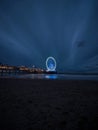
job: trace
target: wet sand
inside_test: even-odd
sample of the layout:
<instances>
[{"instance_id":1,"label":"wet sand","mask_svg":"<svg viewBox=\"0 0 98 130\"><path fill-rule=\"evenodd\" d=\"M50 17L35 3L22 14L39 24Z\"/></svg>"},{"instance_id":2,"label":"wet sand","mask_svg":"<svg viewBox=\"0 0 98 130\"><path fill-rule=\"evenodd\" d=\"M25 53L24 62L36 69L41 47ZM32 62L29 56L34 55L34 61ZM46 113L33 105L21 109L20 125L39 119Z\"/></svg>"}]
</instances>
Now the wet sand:
<instances>
[{"instance_id":1,"label":"wet sand","mask_svg":"<svg viewBox=\"0 0 98 130\"><path fill-rule=\"evenodd\" d=\"M4 78L0 79L0 130L90 130L88 129L94 130L98 130L98 81L70 80L40 80L32 79L19 79Z\"/></svg>"}]
</instances>

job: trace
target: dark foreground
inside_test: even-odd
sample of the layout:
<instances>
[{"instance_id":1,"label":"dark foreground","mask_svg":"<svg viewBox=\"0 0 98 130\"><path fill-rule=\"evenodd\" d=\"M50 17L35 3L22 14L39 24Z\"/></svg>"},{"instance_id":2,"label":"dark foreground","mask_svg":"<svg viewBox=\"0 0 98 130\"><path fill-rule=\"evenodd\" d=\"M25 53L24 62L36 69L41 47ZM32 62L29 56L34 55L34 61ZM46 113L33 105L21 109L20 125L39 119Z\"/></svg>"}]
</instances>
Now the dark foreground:
<instances>
[{"instance_id":1,"label":"dark foreground","mask_svg":"<svg viewBox=\"0 0 98 130\"><path fill-rule=\"evenodd\" d=\"M0 79L0 130L87 130L91 129L92 130L98 130L98 81L68 80L43 80L21 79Z\"/></svg>"}]
</instances>

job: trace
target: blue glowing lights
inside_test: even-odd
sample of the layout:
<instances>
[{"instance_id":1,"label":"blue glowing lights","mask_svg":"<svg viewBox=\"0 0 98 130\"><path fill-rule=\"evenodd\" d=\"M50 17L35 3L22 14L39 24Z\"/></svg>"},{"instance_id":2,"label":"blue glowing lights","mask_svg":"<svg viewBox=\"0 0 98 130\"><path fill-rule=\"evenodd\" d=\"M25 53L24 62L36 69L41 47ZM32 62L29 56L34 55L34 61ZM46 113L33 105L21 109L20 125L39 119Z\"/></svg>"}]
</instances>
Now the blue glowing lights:
<instances>
[{"instance_id":1,"label":"blue glowing lights","mask_svg":"<svg viewBox=\"0 0 98 130\"><path fill-rule=\"evenodd\" d=\"M56 60L52 57L48 57L46 60L46 65L47 71L56 71Z\"/></svg>"}]
</instances>

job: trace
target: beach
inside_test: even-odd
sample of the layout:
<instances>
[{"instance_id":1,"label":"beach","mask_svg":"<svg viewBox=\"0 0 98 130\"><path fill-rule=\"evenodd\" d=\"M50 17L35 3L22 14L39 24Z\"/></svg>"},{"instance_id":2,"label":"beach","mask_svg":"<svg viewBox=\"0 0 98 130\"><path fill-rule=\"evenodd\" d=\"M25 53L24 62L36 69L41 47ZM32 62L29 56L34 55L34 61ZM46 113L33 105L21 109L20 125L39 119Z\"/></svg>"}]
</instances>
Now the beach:
<instances>
[{"instance_id":1,"label":"beach","mask_svg":"<svg viewBox=\"0 0 98 130\"><path fill-rule=\"evenodd\" d=\"M98 130L98 81L82 80L64 80L36 79L29 79L7 78L0 78L0 130L87 130L91 129L92 130Z\"/></svg>"}]
</instances>

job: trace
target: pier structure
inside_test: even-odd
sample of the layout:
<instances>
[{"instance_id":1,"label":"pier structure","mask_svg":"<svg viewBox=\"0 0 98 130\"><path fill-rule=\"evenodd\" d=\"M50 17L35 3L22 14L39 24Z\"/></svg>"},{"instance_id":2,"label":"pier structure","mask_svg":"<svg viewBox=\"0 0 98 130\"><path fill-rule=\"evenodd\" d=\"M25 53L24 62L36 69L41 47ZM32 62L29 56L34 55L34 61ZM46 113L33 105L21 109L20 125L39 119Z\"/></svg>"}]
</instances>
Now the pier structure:
<instances>
[{"instance_id":1,"label":"pier structure","mask_svg":"<svg viewBox=\"0 0 98 130\"><path fill-rule=\"evenodd\" d=\"M17 66L19 67L15 66L4 65L0 65L0 73L1 75L8 74L20 74L33 73L42 73L45 71L43 69L37 68L30 68L23 66Z\"/></svg>"}]
</instances>

